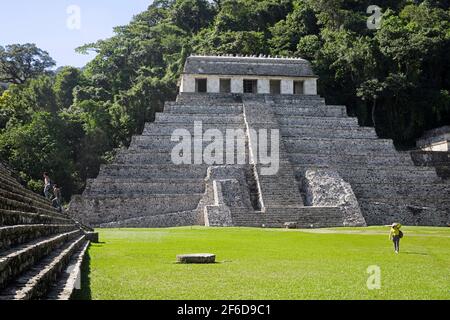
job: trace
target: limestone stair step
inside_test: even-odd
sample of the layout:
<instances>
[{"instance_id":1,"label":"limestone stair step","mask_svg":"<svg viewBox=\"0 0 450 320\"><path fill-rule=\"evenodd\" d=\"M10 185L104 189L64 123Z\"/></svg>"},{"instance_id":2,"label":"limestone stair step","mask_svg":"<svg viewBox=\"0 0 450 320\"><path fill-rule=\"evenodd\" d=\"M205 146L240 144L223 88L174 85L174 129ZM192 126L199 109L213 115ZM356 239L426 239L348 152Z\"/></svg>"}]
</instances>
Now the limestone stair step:
<instances>
[{"instance_id":1,"label":"limestone stair step","mask_svg":"<svg viewBox=\"0 0 450 320\"><path fill-rule=\"evenodd\" d=\"M45 209L50 211L55 210L55 208L51 206L50 202L46 202L38 201L32 198L13 192L7 191L4 189L0 187L0 196L4 198L12 200L32 206L39 208Z\"/></svg>"},{"instance_id":2,"label":"limestone stair step","mask_svg":"<svg viewBox=\"0 0 450 320\"><path fill-rule=\"evenodd\" d=\"M89 241L85 241L85 243L75 252L73 254L67 266L63 271L55 283L52 284L49 291L45 297L46 300L69 300L74 292L76 284L78 277L81 277L81 270L84 257L89 247L90 243Z\"/></svg>"},{"instance_id":3,"label":"limestone stair step","mask_svg":"<svg viewBox=\"0 0 450 320\"><path fill-rule=\"evenodd\" d=\"M187 101L165 101L164 105L165 109L166 107L175 106L200 106L211 107L209 108L216 106L229 107L242 106L242 102L241 100L237 101L232 100L227 102L213 101L211 101L207 99L202 99L202 101L198 100L191 104ZM201 102L199 103L196 102Z\"/></svg>"},{"instance_id":4,"label":"limestone stair step","mask_svg":"<svg viewBox=\"0 0 450 320\"><path fill-rule=\"evenodd\" d=\"M0 179L5 182L16 186L21 186L21 185L18 180L17 180L8 172L4 172L0 173Z\"/></svg>"},{"instance_id":5,"label":"limestone stair step","mask_svg":"<svg viewBox=\"0 0 450 320\"><path fill-rule=\"evenodd\" d=\"M401 169L397 168L393 169L374 169L351 167L335 167L330 169L337 170L343 179L351 184L365 182L374 184L381 183L402 183L406 184L429 183L434 183L442 181L433 171L417 171L409 169ZM302 167L297 165L296 170L296 174L297 180L301 180L305 171L312 167L306 166ZM323 168L317 167L315 167L321 169Z\"/></svg>"},{"instance_id":6,"label":"limestone stair step","mask_svg":"<svg viewBox=\"0 0 450 320\"><path fill-rule=\"evenodd\" d=\"M6 168L3 164L0 164L0 176L4 178L5 179L7 179L12 182L18 184L20 184L18 180L17 179L17 174L10 169Z\"/></svg>"},{"instance_id":7,"label":"limestone stair step","mask_svg":"<svg viewBox=\"0 0 450 320\"><path fill-rule=\"evenodd\" d=\"M263 225L266 227L283 227L284 223L289 222L296 222L299 228L324 227L336 227L343 226L343 216L341 210L336 207L305 207L294 209L276 208L267 213L260 213L232 212L233 222L237 225L243 226L260 227Z\"/></svg>"},{"instance_id":8,"label":"limestone stair step","mask_svg":"<svg viewBox=\"0 0 450 320\"><path fill-rule=\"evenodd\" d=\"M278 117L278 121L281 127L292 126L300 126L304 127L308 126L312 128L330 128L330 127L342 129L351 128L357 128L359 127L357 118L350 118L322 117L311 117L301 116L297 117L293 116L288 116L282 117Z\"/></svg>"},{"instance_id":9,"label":"limestone stair step","mask_svg":"<svg viewBox=\"0 0 450 320\"><path fill-rule=\"evenodd\" d=\"M388 153L392 153L396 151L394 146L391 140L373 139L351 139L329 138L314 138L288 137L283 140L285 148L291 153L312 153L318 150L328 150L329 152L342 153L350 152L354 150L357 150L361 152L370 152L375 153L379 152Z\"/></svg>"},{"instance_id":10,"label":"limestone stair step","mask_svg":"<svg viewBox=\"0 0 450 320\"><path fill-rule=\"evenodd\" d=\"M347 117L346 106L283 106L277 105L273 107L275 114L283 117L290 116L305 116L322 117L326 117L345 118Z\"/></svg>"},{"instance_id":11,"label":"limestone stair step","mask_svg":"<svg viewBox=\"0 0 450 320\"><path fill-rule=\"evenodd\" d=\"M14 200L6 198L0 195L0 209L10 210L17 211L31 212L48 215L54 215L58 212L55 210L50 210L43 208L38 207Z\"/></svg>"},{"instance_id":12,"label":"limestone stair step","mask_svg":"<svg viewBox=\"0 0 450 320\"><path fill-rule=\"evenodd\" d=\"M189 132L194 137L194 123L189 123L185 124L179 123L172 124L168 123L152 123L146 123L145 127L143 131L142 135L147 136L166 136L170 137L174 134L175 130L184 130ZM202 123L201 129L203 134L205 131L213 129L215 130L219 130L225 135L228 130L245 130L244 123L239 123L233 124L229 123L221 124ZM200 126L196 129L200 132Z\"/></svg>"},{"instance_id":13,"label":"limestone stair step","mask_svg":"<svg viewBox=\"0 0 450 320\"><path fill-rule=\"evenodd\" d=\"M114 160L114 164L119 165L149 165L170 164L174 165L174 160L171 152L151 149L137 149L135 150L129 150L129 152L117 155ZM249 155L248 150L239 150L237 148L234 152L234 163L249 163ZM218 157L218 160L213 163L209 163L212 165L222 165L226 162L228 162L227 156L231 158L231 150L228 154L224 152L223 156ZM203 152L192 152L190 156L187 160L187 162L193 163L198 155L203 157L207 152L201 151Z\"/></svg>"},{"instance_id":14,"label":"limestone stair step","mask_svg":"<svg viewBox=\"0 0 450 320\"><path fill-rule=\"evenodd\" d=\"M439 176L445 179L450 179L450 166L448 165L444 165L446 166L435 166L436 171Z\"/></svg>"},{"instance_id":15,"label":"limestone stair step","mask_svg":"<svg viewBox=\"0 0 450 320\"><path fill-rule=\"evenodd\" d=\"M204 194L198 194L192 193L190 194L178 194L135 196L132 197L128 196L113 195L93 196L88 195L83 196L82 205L83 212L89 212L89 222L92 227L97 227L102 224L130 219L143 216L153 216L165 214L195 210ZM78 209L71 203L71 209L72 215L76 213Z\"/></svg>"},{"instance_id":16,"label":"limestone stair step","mask_svg":"<svg viewBox=\"0 0 450 320\"><path fill-rule=\"evenodd\" d=\"M431 165L449 165L450 163L450 152L437 152L427 151L415 150L411 152L416 165L422 165L426 166Z\"/></svg>"},{"instance_id":17,"label":"limestone stair step","mask_svg":"<svg viewBox=\"0 0 450 320\"><path fill-rule=\"evenodd\" d=\"M201 147L195 147L192 143L190 150L190 157L186 157L187 159L191 160L194 154L199 155L214 155L213 151L216 151L217 155L222 159L227 153L231 154L231 153L243 155L247 154L249 149L245 144L243 147L240 145L233 148L227 149L224 142L223 147L221 143L219 143L212 145L211 142L207 143L205 142ZM131 145L129 151L133 153L167 153L171 155L173 153L178 160L178 151L181 157L183 155L181 151L189 151L188 146L173 142L174 143L166 143L159 145L154 146L146 144L135 144ZM177 148L175 151L175 146Z\"/></svg>"},{"instance_id":18,"label":"limestone stair step","mask_svg":"<svg viewBox=\"0 0 450 320\"><path fill-rule=\"evenodd\" d=\"M317 138L332 138L355 139L378 139L374 129L373 128L365 127L349 128L345 129L339 128L312 128L309 126L297 126L293 127L289 126L284 126L280 128L280 133L282 137L294 137Z\"/></svg>"},{"instance_id":19,"label":"limestone stair step","mask_svg":"<svg viewBox=\"0 0 450 320\"><path fill-rule=\"evenodd\" d=\"M63 244L63 245L49 254L30 269L12 282L8 287L1 291L0 296L0 300L31 300L44 298L51 286L57 279L60 274L69 263L72 257L86 242L85 235L83 234L76 238Z\"/></svg>"},{"instance_id":20,"label":"limestone stair step","mask_svg":"<svg viewBox=\"0 0 450 320\"><path fill-rule=\"evenodd\" d=\"M179 200L187 200L196 198L200 198L204 193L189 193L187 189L185 193L171 193L149 194L91 194L87 194L83 196L88 199L105 200L118 200L143 201L147 201L147 205L153 204L163 200L170 200L174 201Z\"/></svg>"},{"instance_id":21,"label":"limestone stair step","mask_svg":"<svg viewBox=\"0 0 450 320\"><path fill-rule=\"evenodd\" d=\"M37 194L32 191L27 189L20 184L16 181L10 182L12 181L5 181L3 178L5 177L0 176L0 189L21 195L32 199L36 201L45 205L49 205L51 201L49 201L42 196Z\"/></svg>"},{"instance_id":22,"label":"limestone stair step","mask_svg":"<svg viewBox=\"0 0 450 320\"><path fill-rule=\"evenodd\" d=\"M208 94L202 93L180 93L177 97L176 101L183 103L197 103L201 104L208 103L237 103L241 101L241 98L232 94L216 94L206 93Z\"/></svg>"},{"instance_id":23,"label":"limestone stair step","mask_svg":"<svg viewBox=\"0 0 450 320\"><path fill-rule=\"evenodd\" d=\"M243 110L242 104L228 105L199 105L177 104L166 104L164 111L165 113L180 114L216 114L233 115L237 115L242 114Z\"/></svg>"},{"instance_id":24,"label":"limestone stair step","mask_svg":"<svg viewBox=\"0 0 450 320\"><path fill-rule=\"evenodd\" d=\"M365 215L366 222L370 225L381 225L385 224L385 221L402 221L402 224L407 225L418 225L443 226L447 226L450 221L448 217L448 208L440 208L431 203L420 206L416 206L407 204L394 204L388 201L381 200L376 202L372 199L359 199L359 204L363 214L370 212L370 215Z\"/></svg>"},{"instance_id":25,"label":"limestone stair step","mask_svg":"<svg viewBox=\"0 0 450 320\"><path fill-rule=\"evenodd\" d=\"M118 228L116 227L125 228L158 228L195 225L198 225L198 212L194 209L192 210L183 211L177 212L169 212L161 214L153 215L138 216L128 219L118 220L114 222L110 223L106 223L100 224L100 227L105 228Z\"/></svg>"},{"instance_id":26,"label":"limestone stair step","mask_svg":"<svg viewBox=\"0 0 450 320\"><path fill-rule=\"evenodd\" d=\"M162 178L160 177L169 178L187 178L189 179L202 178L206 177L208 165L164 165L166 164L158 165L116 165L112 164L110 165L102 166L100 170L100 176L119 177L128 177L151 178Z\"/></svg>"},{"instance_id":27,"label":"limestone stair step","mask_svg":"<svg viewBox=\"0 0 450 320\"><path fill-rule=\"evenodd\" d=\"M56 235L43 239L39 239L4 252L0 254L0 292L6 285L23 272L29 269L38 261L45 257L68 241L69 241L76 237L81 235L81 230L77 230L66 233Z\"/></svg>"},{"instance_id":28,"label":"limestone stair step","mask_svg":"<svg viewBox=\"0 0 450 320\"><path fill-rule=\"evenodd\" d=\"M229 116L225 117L219 114L215 115L209 114L177 114L161 113L157 113L155 117L155 122L160 123L180 123L185 124L197 122L215 124L227 124L229 123L234 124L238 124L243 123L243 116Z\"/></svg>"},{"instance_id":29,"label":"limestone stair step","mask_svg":"<svg viewBox=\"0 0 450 320\"><path fill-rule=\"evenodd\" d=\"M429 206L438 208L445 207L449 207L450 203L450 198L443 198L436 196L430 198L424 195L420 196L416 196L395 194L394 193L381 195L375 194L368 194L366 193L362 194L356 191L357 195L357 199L360 201L364 201L385 203L389 203L395 205L407 205L429 207Z\"/></svg>"},{"instance_id":30,"label":"limestone stair step","mask_svg":"<svg viewBox=\"0 0 450 320\"><path fill-rule=\"evenodd\" d=\"M132 195L134 194L139 195L162 194L176 194L195 193L200 194L205 192L205 182L200 180L196 181L188 180L186 181L174 180L172 181L167 181L157 182L151 181L143 183L133 182L119 182L121 181L108 182L94 181L85 192L86 195L118 194L123 195Z\"/></svg>"},{"instance_id":31,"label":"limestone stair step","mask_svg":"<svg viewBox=\"0 0 450 320\"><path fill-rule=\"evenodd\" d=\"M106 184L110 183L125 184L131 184L135 183L140 184L152 183L163 184L187 184L191 183L193 184L200 183L204 183L205 179L204 177L196 178L188 178L184 177L168 178L163 177L161 178L156 178L150 177L152 178L138 177L110 177L104 176L106 177L99 177L95 179L88 179L87 182L88 185L92 183Z\"/></svg>"},{"instance_id":32,"label":"limestone stair step","mask_svg":"<svg viewBox=\"0 0 450 320\"><path fill-rule=\"evenodd\" d=\"M310 101L321 103L325 103L325 99L318 95L275 95L267 97L272 100L276 103L288 103L293 104L297 103L312 102Z\"/></svg>"},{"instance_id":33,"label":"limestone stair step","mask_svg":"<svg viewBox=\"0 0 450 320\"><path fill-rule=\"evenodd\" d=\"M22 225L8 226L0 227L0 253L11 248L39 238L47 237L53 235L61 233L65 233L76 230L77 226L73 224L60 225L44 224L37 224L33 225Z\"/></svg>"},{"instance_id":34,"label":"limestone stair step","mask_svg":"<svg viewBox=\"0 0 450 320\"><path fill-rule=\"evenodd\" d=\"M394 197L401 196L399 197L425 198L430 199L431 202L439 199L444 200L448 199L450 194L450 184L434 183L436 184L426 184L421 182L416 184L387 183L383 184L382 183L376 184L368 183L362 182L364 183L353 183L352 187L356 195L360 197L368 197L372 196L377 197Z\"/></svg>"},{"instance_id":35,"label":"limestone stair step","mask_svg":"<svg viewBox=\"0 0 450 320\"><path fill-rule=\"evenodd\" d=\"M0 164L0 173L9 174L7 175L11 174L11 170L7 168L4 164Z\"/></svg>"},{"instance_id":36,"label":"limestone stair step","mask_svg":"<svg viewBox=\"0 0 450 320\"><path fill-rule=\"evenodd\" d=\"M413 163L409 154L402 154L398 153L390 154L377 154L369 153L371 154L331 153L326 154L306 153L290 153L289 157L293 165L330 166L348 165L349 166L387 166L391 167L400 166L404 166L413 167Z\"/></svg>"},{"instance_id":37,"label":"limestone stair step","mask_svg":"<svg viewBox=\"0 0 450 320\"><path fill-rule=\"evenodd\" d=\"M203 150L214 143L214 146L221 146L225 152L225 150L240 150L244 151L248 148L246 143L247 141L245 134L237 139L231 135L229 138L225 136L217 138L217 140L197 139L192 139L190 136L181 138L177 137L176 141L172 141L170 137L133 136L130 146L130 150L143 149L150 149L153 151L172 151L177 146L181 146L184 141L193 151L196 146L200 146Z\"/></svg>"},{"instance_id":38,"label":"limestone stair step","mask_svg":"<svg viewBox=\"0 0 450 320\"><path fill-rule=\"evenodd\" d=\"M0 209L0 226L10 226L28 224L69 224L74 222L67 217L62 215L48 215L35 213L16 211L10 210Z\"/></svg>"}]
</instances>

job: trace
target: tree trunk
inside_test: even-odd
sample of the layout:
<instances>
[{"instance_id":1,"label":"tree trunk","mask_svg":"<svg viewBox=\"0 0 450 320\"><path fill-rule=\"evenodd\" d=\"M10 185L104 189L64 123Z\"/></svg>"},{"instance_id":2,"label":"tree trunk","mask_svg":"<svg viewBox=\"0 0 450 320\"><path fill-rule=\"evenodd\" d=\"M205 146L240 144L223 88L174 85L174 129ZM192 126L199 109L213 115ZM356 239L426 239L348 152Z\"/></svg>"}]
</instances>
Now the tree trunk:
<instances>
[{"instance_id":1,"label":"tree trunk","mask_svg":"<svg viewBox=\"0 0 450 320\"><path fill-rule=\"evenodd\" d=\"M376 129L376 99L373 100L372 109L372 120L374 128Z\"/></svg>"}]
</instances>

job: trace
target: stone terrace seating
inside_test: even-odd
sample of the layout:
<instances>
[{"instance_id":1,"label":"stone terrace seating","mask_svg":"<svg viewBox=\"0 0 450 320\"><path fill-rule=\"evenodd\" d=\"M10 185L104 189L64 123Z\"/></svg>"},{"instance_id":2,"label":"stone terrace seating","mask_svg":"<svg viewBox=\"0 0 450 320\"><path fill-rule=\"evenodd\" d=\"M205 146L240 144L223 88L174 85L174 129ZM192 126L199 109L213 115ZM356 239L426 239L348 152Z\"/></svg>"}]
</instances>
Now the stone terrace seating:
<instances>
[{"instance_id":1,"label":"stone terrace seating","mask_svg":"<svg viewBox=\"0 0 450 320\"><path fill-rule=\"evenodd\" d=\"M48 200L24 188L19 182L14 179L11 171L0 163L0 300L69 299L74 289L74 284L85 252L89 244L85 232L81 226L69 217L56 211Z\"/></svg>"}]
</instances>

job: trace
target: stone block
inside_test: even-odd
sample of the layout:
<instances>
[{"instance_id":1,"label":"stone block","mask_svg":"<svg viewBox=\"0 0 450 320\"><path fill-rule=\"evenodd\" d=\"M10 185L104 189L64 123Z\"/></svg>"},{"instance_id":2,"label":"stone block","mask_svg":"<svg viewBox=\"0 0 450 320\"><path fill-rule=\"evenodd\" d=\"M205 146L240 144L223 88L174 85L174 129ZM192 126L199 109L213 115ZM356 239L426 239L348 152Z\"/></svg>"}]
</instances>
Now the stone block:
<instances>
[{"instance_id":1,"label":"stone block","mask_svg":"<svg viewBox=\"0 0 450 320\"><path fill-rule=\"evenodd\" d=\"M285 222L284 225L285 228L288 229L297 229L297 222Z\"/></svg>"},{"instance_id":2,"label":"stone block","mask_svg":"<svg viewBox=\"0 0 450 320\"><path fill-rule=\"evenodd\" d=\"M201 253L203 254L189 254L177 255L177 261L178 263L187 264L211 264L215 263L216 257L216 255L212 254L207 254Z\"/></svg>"},{"instance_id":3,"label":"stone block","mask_svg":"<svg viewBox=\"0 0 450 320\"><path fill-rule=\"evenodd\" d=\"M86 239L93 243L98 243L99 241L99 233L97 232L86 232L85 235L86 235Z\"/></svg>"}]
</instances>

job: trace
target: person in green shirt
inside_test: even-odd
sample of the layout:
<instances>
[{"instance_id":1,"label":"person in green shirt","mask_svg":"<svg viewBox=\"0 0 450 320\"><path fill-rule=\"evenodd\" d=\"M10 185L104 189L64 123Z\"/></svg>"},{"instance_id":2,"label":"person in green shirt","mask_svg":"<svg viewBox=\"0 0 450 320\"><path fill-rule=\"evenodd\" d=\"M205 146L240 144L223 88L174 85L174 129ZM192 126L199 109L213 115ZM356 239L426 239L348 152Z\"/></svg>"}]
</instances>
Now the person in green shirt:
<instances>
[{"instance_id":1,"label":"person in green shirt","mask_svg":"<svg viewBox=\"0 0 450 320\"><path fill-rule=\"evenodd\" d=\"M401 224L397 223L393 223L391 226L390 234L389 235L389 239L393 241L394 245L394 249L396 254L400 253L399 252L400 240L402 238L403 234L400 230L401 226Z\"/></svg>"}]
</instances>

